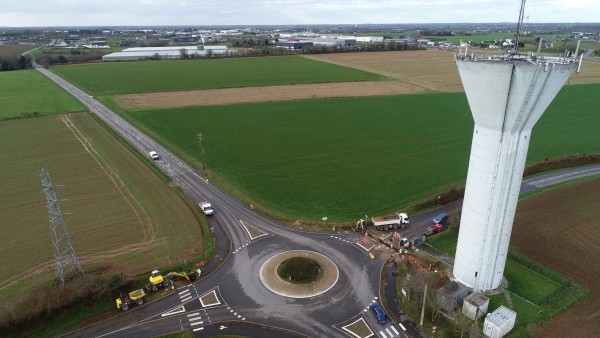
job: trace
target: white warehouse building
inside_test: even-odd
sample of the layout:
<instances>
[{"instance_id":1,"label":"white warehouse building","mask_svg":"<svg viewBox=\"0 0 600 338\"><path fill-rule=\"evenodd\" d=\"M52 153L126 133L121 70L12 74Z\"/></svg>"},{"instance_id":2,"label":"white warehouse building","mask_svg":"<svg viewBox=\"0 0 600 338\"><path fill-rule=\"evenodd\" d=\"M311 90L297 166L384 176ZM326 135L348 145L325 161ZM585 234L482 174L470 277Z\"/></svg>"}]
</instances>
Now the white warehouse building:
<instances>
[{"instance_id":1,"label":"white warehouse building","mask_svg":"<svg viewBox=\"0 0 600 338\"><path fill-rule=\"evenodd\" d=\"M197 46L183 46L161 47L137 47L124 49L123 51L105 55L102 57L103 61L112 61L139 60L152 58L157 55L162 59L179 59L183 56L181 53L183 49L189 55L194 55L198 57L206 57L211 55L218 56L234 56L238 55L238 50L230 50L225 46L207 46L199 45Z\"/></svg>"}]
</instances>

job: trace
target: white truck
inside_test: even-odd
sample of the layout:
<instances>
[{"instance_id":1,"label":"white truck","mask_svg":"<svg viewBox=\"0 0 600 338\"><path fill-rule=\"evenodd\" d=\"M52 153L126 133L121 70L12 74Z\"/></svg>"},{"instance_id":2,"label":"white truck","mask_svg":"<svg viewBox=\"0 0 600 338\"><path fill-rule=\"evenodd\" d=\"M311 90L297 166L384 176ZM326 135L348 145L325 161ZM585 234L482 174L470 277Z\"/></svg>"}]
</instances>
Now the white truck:
<instances>
[{"instance_id":1,"label":"white truck","mask_svg":"<svg viewBox=\"0 0 600 338\"><path fill-rule=\"evenodd\" d=\"M380 216L372 217L372 222L375 229L380 230L385 230L401 228L405 228L409 223L409 219L406 213L395 213L394 215L384 216Z\"/></svg>"},{"instance_id":2,"label":"white truck","mask_svg":"<svg viewBox=\"0 0 600 338\"><path fill-rule=\"evenodd\" d=\"M207 216L209 216L213 215L214 211L210 203L206 202L202 202L198 204L204 214Z\"/></svg>"}]
</instances>

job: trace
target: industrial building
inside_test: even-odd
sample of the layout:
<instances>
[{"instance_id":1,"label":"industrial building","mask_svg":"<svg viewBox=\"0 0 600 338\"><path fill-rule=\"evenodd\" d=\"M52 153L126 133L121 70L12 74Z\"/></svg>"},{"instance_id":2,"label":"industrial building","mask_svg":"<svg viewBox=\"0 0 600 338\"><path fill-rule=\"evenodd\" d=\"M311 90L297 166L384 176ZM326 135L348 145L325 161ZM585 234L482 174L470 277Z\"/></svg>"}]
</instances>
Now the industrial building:
<instances>
[{"instance_id":1,"label":"industrial building","mask_svg":"<svg viewBox=\"0 0 600 338\"><path fill-rule=\"evenodd\" d=\"M238 51L229 49L225 46L209 46L199 45L197 46L182 46L160 47L136 47L124 49L123 51L105 55L102 57L103 61L114 61L137 60L149 59L157 57L161 59L178 59L182 58L182 50L190 56L194 55L196 57L219 56L234 56L238 55Z\"/></svg>"},{"instance_id":2,"label":"industrial building","mask_svg":"<svg viewBox=\"0 0 600 338\"><path fill-rule=\"evenodd\" d=\"M296 49L301 49L305 47L308 47L313 46L313 42L308 41L290 40L278 40L280 41L276 42L276 47L291 49L298 50Z\"/></svg>"}]
</instances>

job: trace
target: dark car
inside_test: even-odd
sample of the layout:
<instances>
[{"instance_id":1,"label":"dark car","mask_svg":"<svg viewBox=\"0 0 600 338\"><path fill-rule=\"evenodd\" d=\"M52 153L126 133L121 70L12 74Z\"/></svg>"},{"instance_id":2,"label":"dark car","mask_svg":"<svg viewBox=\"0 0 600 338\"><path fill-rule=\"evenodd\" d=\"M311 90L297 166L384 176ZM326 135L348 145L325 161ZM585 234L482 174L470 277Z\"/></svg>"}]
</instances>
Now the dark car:
<instances>
[{"instance_id":1,"label":"dark car","mask_svg":"<svg viewBox=\"0 0 600 338\"><path fill-rule=\"evenodd\" d=\"M442 224L446 223L449 218L449 216L446 212L440 214L433 219L433 222L436 224Z\"/></svg>"},{"instance_id":2,"label":"dark car","mask_svg":"<svg viewBox=\"0 0 600 338\"><path fill-rule=\"evenodd\" d=\"M377 303L372 303L369 307L375 318L379 324L385 324L387 320L387 316L382 306Z\"/></svg>"}]
</instances>

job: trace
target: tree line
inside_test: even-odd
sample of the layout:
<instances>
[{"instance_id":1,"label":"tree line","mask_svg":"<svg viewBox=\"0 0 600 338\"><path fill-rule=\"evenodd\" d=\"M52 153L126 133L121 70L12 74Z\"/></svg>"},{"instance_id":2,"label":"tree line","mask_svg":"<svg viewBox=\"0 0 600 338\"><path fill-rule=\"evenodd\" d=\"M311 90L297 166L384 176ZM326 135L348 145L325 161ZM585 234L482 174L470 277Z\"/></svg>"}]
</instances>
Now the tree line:
<instances>
[{"instance_id":1,"label":"tree line","mask_svg":"<svg viewBox=\"0 0 600 338\"><path fill-rule=\"evenodd\" d=\"M9 71L27 69L32 67L32 61L29 55L24 56L22 55L18 57L12 57L0 56L0 71Z\"/></svg>"}]
</instances>

